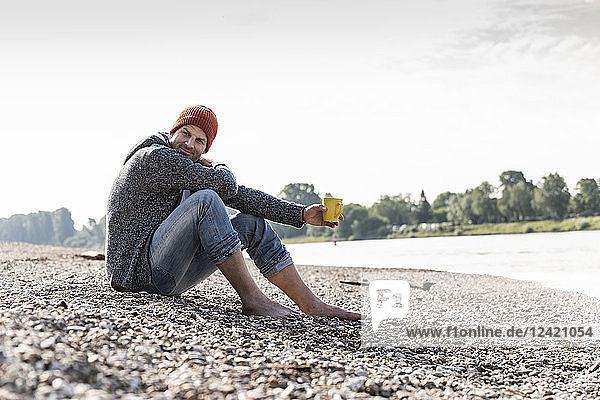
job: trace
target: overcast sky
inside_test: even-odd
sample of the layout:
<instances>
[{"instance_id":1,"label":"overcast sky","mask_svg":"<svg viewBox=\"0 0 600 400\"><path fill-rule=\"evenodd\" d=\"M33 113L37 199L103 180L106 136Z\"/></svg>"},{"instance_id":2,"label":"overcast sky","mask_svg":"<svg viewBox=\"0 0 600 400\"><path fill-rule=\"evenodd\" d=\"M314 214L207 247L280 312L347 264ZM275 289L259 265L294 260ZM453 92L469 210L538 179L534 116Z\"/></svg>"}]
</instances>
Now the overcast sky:
<instances>
[{"instance_id":1,"label":"overcast sky","mask_svg":"<svg viewBox=\"0 0 600 400\"><path fill-rule=\"evenodd\" d=\"M320 193L330 192L349 201L370 205L383 194L410 193L416 199L422 187L431 201L442 191L464 191L486 180L498 186L498 174L507 169L521 170L536 183L551 171L564 175L572 192L578 178L600 178L600 23L600 1L511 1L467 0L373 1L151 1L135 2L25 1L0 5L0 161L1 180L0 216L69 207L77 224L104 215L108 192L128 150L142 137L169 129L183 107L204 103L216 112L220 129L208 157L224 161L233 169L239 183L276 194L289 182L312 182Z\"/></svg>"}]
</instances>

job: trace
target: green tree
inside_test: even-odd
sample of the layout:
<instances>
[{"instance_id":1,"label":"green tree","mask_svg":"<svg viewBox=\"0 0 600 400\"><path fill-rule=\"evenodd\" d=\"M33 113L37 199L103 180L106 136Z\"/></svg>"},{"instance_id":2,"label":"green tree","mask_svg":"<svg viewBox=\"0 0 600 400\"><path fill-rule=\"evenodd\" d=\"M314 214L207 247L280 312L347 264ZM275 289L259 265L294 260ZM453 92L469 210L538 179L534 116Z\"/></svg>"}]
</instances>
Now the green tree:
<instances>
[{"instance_id":1,"label":"green tree","mask_svg":"<svg viewBox=\"0 0 600 400\"><path fill-rule=\"evenodd\" d=\"M524 181L520 181L513 185L504 187L502 197L498 200L497 204L499 212L509 221L518 221L526 219L534 215L534 211L532 207L533 193L533 186L529 183Z\"/></svg>"},{"instance_id":2,"label":"green tree","mask_svg":"<svg viewBox=\"0 0 600 400\"><path fill-rule=\"evenodd\" d=\"M103 216L100 221L96 222L94 218L89 218L87 224L83 226L82 230L75 233L75 235L66 239L64 245L71 247L88 248L98 250L102 250L105 244L106 230L106 220Z\"/></svg>"},{"instance_id":3,"label":"green tree","mask_svg":"<svg viewBox=\"0 0 600 400\"><path fill-rule=\"evenodd\" d=\"M539 188L535 189L533 203L536 210L546 218L561 220L566 216L571 196L564 180L559 174L555 173L543 177Z\"/></svg>"},{"instance_id":4,"label":"green tree","mask_svg":"<svg viewBox=\"0 0 600 400\"><path fill-rule=\"evenodd\" d=\"M54 235L54 242L57 244L64 244L66 239L76 234L76 232L70 211L64 207L56 210L51 213L51 217L52 221Z\"/></svg>"},{"instance_id":5,"label":"green tree","mask_svg":"<svg viewBox=\"0 0 600 400\"><path fill-rule=\"evenodd\" d=\"M387 195L381 196L379 200L372 206L370 211L372 216L377 216L382 218L390 224L399 226L405 224L411 224L415 219L413 213L415 206L410 199L410 196L404 196L400 194L396 196L389 196Z\"/></svg>"},{"instance_id":6,"label":"green tree","mask_svg":"<svg viewBox=\"0 0 600 400\"><path fill-rule=\"evenodd\" d=\"M53 212L41 211L25 215L21 214L17 214L12 216L7 219L0 219L0 240L9 241L19 241L37 244L41 244L62 245L67 237L71 236L76 232L73 227L73 223L70 212L64 207Z\"/></svg>"},{"instance_id":7,"label":"green tree","mask_svg":"<svg viewBox=\"0 0 600 400\"><path fill-rule=\"evenodd\" d=\"M486 181L470 191L471 203L471 210L474 217L474 223L494 222L498 220L499 216L499 212L497 206L496 199L492 197L496 190L492 185Z\"/></svg>"},{"instance_id":8,"label":"green tree","mask_svg":"<svg viewBox=\"0 0 600 400\"><path fill-rule=\"evenodd\" d=\"M344 221L341 221L336 229L336 237L343 238L349 238L354 234L352 227L355 221L361 222L368 217L368 209L360 204L350 203L344 206Z\"/></svg>"},{"instance_id":9,"label":"green tree","mask_svg":"<svg viewBox=\"0 0 600 400\"><path fill-rule=\"evenodd\" d=\"M313 226L309 225L308 227L307 225L307 236L316 237L332 237L334 230L334 229L324 226Z\"/></svg>"},{"instance_id":10,"label":"green tree","mask_svg":"<svg viewBox=\"0 0 600 400\"><path fill-rule=\"evenodd\" d=\"M23 222L26 235L24 239L25 242L37 244L58 244L54 242L54 230L50 213L43 211L38 211L40 212L28 214Z\"/></svg>"},{"instance_id":11,"label":"green tree","mask_svg":"<svg viewBox=\"0 0 600 400\"><path fill-rule=\"evenodd\" d=\"M314 184L302 183L288 183L282 190L279 194L279 197L283 199L305 205L319 204L322 200L320 196L315 192Z\"/></svg>"},{"instance_id":12,"label":"green tree","mask_svg":"<svg viewBox=\"0 0 600 400\"><path fill-rule=\"evenodd\" d=\"M435 223L440 223L449 221L447 214L449 198L457 193L447 191L440 194L436 197L433 203L433 210L432 221Z\"/></svg>"},{"instance_id":13,"label":"green tree","mask_svg":"<svg viewBox=\"0 0 600 400\"><path fill-rule=\"evenodd\" d=\"M501 183L501 187L503 190L508 187L514 186L521 182L528 183L525 178L523 173L520 171L509 170L501 173L499 178ZM533 184L530 184L530 188L533 188Z\"/></svg>"},{"instance_id":14,"label":"green tree","mask_svg":"<svg viewBox=\"0 0 600 400\"><path fill-rule=\"evenodd\" d=\"M600 190L598 184L595 179L583 178L578 181L576 187L576 194L572 199L574 211L575 212L584 216L591 216L600 213Z\"/></svg>"},{"instance_id":15,"label":"green tree","mask_svg":"<svg viewBox=\"0 0 600 400\"><path fill-rule=\"evenodd\" d=\"M435 209L434 208L432 215L432 222L437 223L441 223L446 222L448 221L447 212L447 207L443 207Z\"/></svg>"},{"instance_id":16,"label":"green tree","mask_svg":"<svg viewBox=\"0 0 600 400\"><path fill-rule=\"evenodd\" d=\"M467 224L471 223L473 218L471 210L471 198L468 192L462 194L454 194L449 198L448 203L448 211L447 213L449 221L455 224Z\"/></svg>"},{"instance_id":17,"label":"green tree","mask_svg":"<svg viewBox=\"0 0 600 400\"><path fill-rule=\"evenodd\" d=\"M23 233L23 227L22 223L18 222L17 219L26 217L22 214L13 215L8 218L0 218L0 241L22 241Z\"/></svg>"},{"instance_id":18,"label":"green tree","mask_svg":"<svg viewBox=\"0 0 600 400\"><path fill-rule=\"evenodd\" d=\"M373 239L382 238L389 234L389 230L387 227L387 222L384 218L374 215L375 216L370 216L362 220L355 220L352 224L352 230L354 233L353 238L358 239Z\"/></svg>"},{"instance_id":19,"label":"green tree","mask_svg":"<svg viewBox=\"0 0 600 400\"><path fill-rule=\"evenodd\" d=\"M435 210L440 208L444 208L448 206L448 202L450 198L451 197L456 194L448 191L440 194L436 197L433 203L433 209Z\"/></svg>"},{"instance_id":20,"label":"green tree","mask_svg":"<svg viewBox=\"0 0 600 400\"><path fill-rule=\"evenodd\" d=\"M6 218L0 219L0 240L5 241L25 241L26 238L25 223L26 216L22 214L17 214L5 219Z\"/></svg>"},{"instance_id":21,"label":"green tree","mask_svg":"<svg viewBox=\"0 0 600 400\"><path fill-rule=\"evenodd\" d=\"M316 192L313 184L305 183L289 183L280 191L279 196L282 199L304 205L321 204L321 199ZM308 231L306 224L301 228L297 228L290 226L273 222L271 224L276 233L282 238L288 238L306 235Z\"/></svg>"},{"instance_id":22,"label":"green tree","mask_svg":"<svg viewBox=\"0 0 600 400\"><path fill-rule=\"evenodd\" d=\"M427 223L432 222L433 217L433 213L432 208L427 199L425 195L424 190L422 190L420 195L420 199L417 205L415 210L415 214L416 222L421 223Z\"/></svg>"},{"instance_id":23,"label":"green tree","mask_svg":"<svg viewBox=\"0 0 600 400\"><path fill-rule=\"evenodd\" d=\"M509 221L513 221L522 220L527 218L533 216L533 210L531 206L531 202L533 198L533 192L534 186L532 182L528 182L521 171L509 170L501 173L499 177L502 196L497 202L497 206L500 213Z\"/></svg>"}]
</instances>

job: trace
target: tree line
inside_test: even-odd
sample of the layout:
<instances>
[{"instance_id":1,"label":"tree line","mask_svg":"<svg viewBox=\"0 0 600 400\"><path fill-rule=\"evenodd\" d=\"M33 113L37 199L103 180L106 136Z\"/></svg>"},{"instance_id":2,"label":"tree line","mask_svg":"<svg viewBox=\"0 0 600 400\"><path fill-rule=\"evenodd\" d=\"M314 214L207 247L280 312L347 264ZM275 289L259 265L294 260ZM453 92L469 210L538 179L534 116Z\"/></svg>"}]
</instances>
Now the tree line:
<instances>
[{"instance_id":1,"label":"tree line","mask_svg":"<svg viewBox=\"0 0 600 400\"><path fill-rule=\"evenodd\" d=\"M563 178L557 172L543 177L537 185L526 179L521 171L508 170L501 173L497 187L486 181L474 188L468 189L463 193L446 192L439 194L431 205L422 190L418 200L413 201L409 195L383 195L370 207L354 203L344 204L344 221L334 230L325 227L305 226L300 229L275 223L271 224L282 239L301 236L328 237L334 234L341 239L363 239L384 238L396 232L405 230L420 224L435 226L493 223L549 219L560 220L569 216L591 216L600 214L600 180L589 178L579 179L572 196ZM100 249L104 248L105 234L105 216L98 222L90 218L80 231L76 230L69 209L61 208L52 212L42 211L26 215L20 214L0 219L0 241L21 241L29 243ZM306 205L321 203L322 197L310 183L288 183L279 194L280 198ZM326 192L323 197L332 196Z\"/></svg>"},{"instance_id":2,"label":"tree line","mask_svg":"<svg viewBox=\"0 0 600 400\"><path fill-rule=\"evenodd\" d=\"M60 208L52 212L44 211L27 214L17 214L7 218L0 218L0 241L14 241L61 246L103 249L105 240L105 216L98 222L91 218L85 226L79 231L75 229L70 211L65 208Z\"/></svg>"},{"instance_id":3,"label":"tree line","mask_svg":"<svg viewBox=\"0 0 600 400\"><path fill-rule=\"evenodd\" d=\"M475 188L468 189L463 193L446 192L439 194L431 205L422 190L418 200L413 201L409 195L383 195L370 208L354 203L344 205L344 220L335 231L336 238L345 239L363 239L384 238L395 232L407 229L418 224L455 225L527 221L548 219L561 220L569 216L591 216L600 214L600 180L589 178L580 179L576 184L574 196L569 192L564 178L555 172L543 177L537 185L526 179L522 171L509 170L501 173L497 187L485 181ZM307 205L321 202L320 196L316 193L313 185L305 183L290 183L278 194L282 198ZM288 238L305 235L310 236L330 236L334 233L327 228L306 226L299 230L282 225L274 224L275 229L281 237Z\"/></svg>"}]
</instances>

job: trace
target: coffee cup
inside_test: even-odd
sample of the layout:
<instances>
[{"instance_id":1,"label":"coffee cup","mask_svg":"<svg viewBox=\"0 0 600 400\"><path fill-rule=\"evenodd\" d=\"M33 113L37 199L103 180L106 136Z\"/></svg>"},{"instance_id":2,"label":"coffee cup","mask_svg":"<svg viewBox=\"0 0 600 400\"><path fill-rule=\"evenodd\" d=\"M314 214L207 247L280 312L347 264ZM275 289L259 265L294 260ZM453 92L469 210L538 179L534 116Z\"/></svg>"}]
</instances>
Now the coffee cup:
<instances>
[{"instance_id":1,"label":"coffee cup","mask_svg":"<svg viewBox=\"0 0 600 400\"><path fill-rule=\"evenodd\" d=\"M337 222L339 218L343 211L343 206L342 199L338 198L328 197L324 197L322 203L327 209L323 214L324 221L329 222Z\"/></svg>"}]
</instances>

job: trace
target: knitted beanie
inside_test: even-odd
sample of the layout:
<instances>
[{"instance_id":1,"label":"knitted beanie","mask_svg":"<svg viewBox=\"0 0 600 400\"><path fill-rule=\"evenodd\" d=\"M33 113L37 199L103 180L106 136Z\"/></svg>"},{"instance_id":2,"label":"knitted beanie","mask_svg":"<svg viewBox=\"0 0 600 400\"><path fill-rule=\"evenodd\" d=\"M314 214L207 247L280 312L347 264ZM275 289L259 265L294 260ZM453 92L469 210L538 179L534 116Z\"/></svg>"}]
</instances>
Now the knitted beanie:
<instances>
[{"instance_id":1,"label":"knitted beanie","mask_svg":"<svg viewBox=\"0 0 600 400\"><path fill-rule=\"evenodd\" d=\"M205 151L206 153L208 151L216 135L218 127L216 116L210 108L200 105L186 107L181 113L171 129L170 133L172 134L184 125L194 125L203 130L207 137L207 143Z\"/></svg>"}]
</instances>

